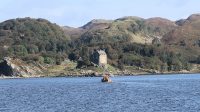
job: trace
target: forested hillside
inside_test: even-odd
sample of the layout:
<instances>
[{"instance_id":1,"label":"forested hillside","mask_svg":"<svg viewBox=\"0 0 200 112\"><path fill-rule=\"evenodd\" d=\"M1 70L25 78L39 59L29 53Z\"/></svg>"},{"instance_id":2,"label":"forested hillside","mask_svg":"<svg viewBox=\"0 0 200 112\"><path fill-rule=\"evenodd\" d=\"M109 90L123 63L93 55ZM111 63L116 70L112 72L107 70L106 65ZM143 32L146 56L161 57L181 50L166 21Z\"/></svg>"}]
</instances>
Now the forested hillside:
<instances>
[{"instance_id":1,"label":"forested hillside","mask_svg":"<svg viewBox=\"0 0 200 112\"><path fill-rule=\"evenodd\" d=\"M94 49L104 49L108 55L109 63L114 66L119 68L124 69L124 67L130 67L137 68L139 67L148 69L152 69L160 71L171 71L190 70L193 64L199 63L200 56L198 40L198 26L200 26L198 22L200 19L198 14L194 14L189 17L185 20L179 20L174 22L166 19L160 18L155 18L145 19L137 17L126 17L117 19L112 21L100 20L94 20L83 26L77 29L84 31L80 33L80 37L72 41L72 45L75 50L70 56L75 56L69 59L76 59L81 55L85 58L85 62L89 65L90 58L88 54L91 54ZM79 54L81 49L78 48L82 48L83 54Z\"/></svg>"},{"instance_id":2,"label":"forested hillside","mask_svg":"<svg viewBox=\"0 0 200 112\"><path fill-rule=\"evenodd\" d=\"M125 17L114 20L93 20L83 26L78 28L67 27L61 27L46 20L42 19L20 18L8 20L0 23L0 58L7 57L5 56L19 58L27 62L36 62L42 64L59 65L63 60L68 59L77 62L80 57L84 60L80 67L83 68L92 67L91 56L94 50L99 49L105 50L108 56L108 63L113 66L119 69L124 70L129 68L134 69L150 69L160 71L158 72L172 71L191 70L192 66L200 63L200 42L199 38L200 36L199 32L200 28L200 14L195 14L185 19L176 21L172 21L162 18L155 18L145 19L137 17Z\"/></svg>"},{"instance_id":3,"label":"forested hillside","mask_svg":"<svg viewBox=\"0 0 200 112\"><path fill-rule=\"evenodd\" d=\"M26 61L38 61L42 63L46 63L53 64L57 62L58 63L63 60L67 57L68 47L68 43L70 38L65 35L62 29L58 25L51 23L48 21L44 19L21 18L16 18L18 19L13 19L5 21L1 23L0 24L0 56L1 58L6 56L17 57L22 59Z\"/></svg>"}]
</instances>

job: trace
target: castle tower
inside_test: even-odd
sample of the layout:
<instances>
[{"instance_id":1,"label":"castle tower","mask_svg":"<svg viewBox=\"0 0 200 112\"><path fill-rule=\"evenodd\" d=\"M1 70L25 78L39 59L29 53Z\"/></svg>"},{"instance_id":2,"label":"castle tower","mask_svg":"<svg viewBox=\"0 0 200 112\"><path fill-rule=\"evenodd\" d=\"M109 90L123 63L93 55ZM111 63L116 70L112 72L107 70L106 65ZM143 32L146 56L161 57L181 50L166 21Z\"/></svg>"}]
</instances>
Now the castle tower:
<instances>
[{"instance_id":1,"label":"castle tower","mask_svg":"<svg viewBox=\"0 0 200 112\"><path fill-rule=\"evenodd\" d=\"M107 55L105 51L103 50L96 50L93 54L93 62L99 66L103 66L107 64Z\"/></svg>"},{"instance_id":2,"label":"castle tower","mask_svg":"<svg viewBox=\"0 0 200 112\"><path fill-rule=\"evenodd\" d=\"M100 66L106 65L107 63L107 55L105 51L103 50L99 50L97 51L99 55L98 64Z\"/></svg>"}]
</instances>

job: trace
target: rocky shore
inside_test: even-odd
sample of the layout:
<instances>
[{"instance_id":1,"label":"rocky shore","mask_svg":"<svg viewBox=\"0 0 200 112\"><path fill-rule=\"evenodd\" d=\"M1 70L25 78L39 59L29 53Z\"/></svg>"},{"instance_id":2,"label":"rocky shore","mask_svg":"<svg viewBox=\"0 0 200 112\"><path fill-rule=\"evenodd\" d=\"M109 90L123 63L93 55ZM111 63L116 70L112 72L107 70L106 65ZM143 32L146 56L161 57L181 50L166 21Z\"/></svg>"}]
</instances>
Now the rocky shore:
<instances>
[{"instance_id":1,"label":"rocky shore","mask_svg":"<svg viewBox=\"0 0 200 112\"><path fill-rule=\"evenodd\" d=\"M5 57L0 63L0 76L5 77L36 77L37 75L38 74L42 74L43 72L43 68L38 65L33 64L35 63L28 64L23 61L22 60L8 57Z\"/></svg>"},{"instance_id":2,"label":"rocky shore","mask_svg":"<svg viewBox=\"0 0 200 112\"><path fill-rule=\"evenodd\" d=\"M17 59L6 57L0 63L0 78L23 78L42 77L102 77L103 73L103 71L101 70L79 69L75 69L75 67L67 68L65 68L69 66L69 62L67 62L67 64L60 65L55 67L56 66L47 67L49 66L43 66L39 64L35 63L25 63L24 61ZM196 68L199 68L196 66L193 70L189 71L185 70L179 71L173 71L161 72L154 70L145 69L133 70L123 70L123 71L116 69L111 69L107 71L114 76L128 76L147 75L167 74L188 74L199 73L200 71Z\"/></svg>"}]
</instances>

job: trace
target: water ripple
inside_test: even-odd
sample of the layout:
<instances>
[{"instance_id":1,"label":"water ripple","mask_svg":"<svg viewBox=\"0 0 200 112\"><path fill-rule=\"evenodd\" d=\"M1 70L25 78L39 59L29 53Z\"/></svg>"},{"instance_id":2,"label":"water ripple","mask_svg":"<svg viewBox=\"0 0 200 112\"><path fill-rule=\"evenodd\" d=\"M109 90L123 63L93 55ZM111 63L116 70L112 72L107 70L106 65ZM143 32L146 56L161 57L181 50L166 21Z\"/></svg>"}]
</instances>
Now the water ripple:
<instances>
[{"instance_id":1,"label":"water ripple","mask_svg":"<svg viewBox=\"0 0 200 112\"><path fill-rule=\"evenodd\" d=\"M196 112L200 111L200 75L170 75L162 76L156 75L158 76L142 76L120 77L116 77L112 78L113 83L101 83L99 78L41 78L19 79L6 79L0 80L0 111L3 112L46 112L44 111L53 112L119 112L164 112L168 111L173 112Z\"/></svg>"}]
</instances>

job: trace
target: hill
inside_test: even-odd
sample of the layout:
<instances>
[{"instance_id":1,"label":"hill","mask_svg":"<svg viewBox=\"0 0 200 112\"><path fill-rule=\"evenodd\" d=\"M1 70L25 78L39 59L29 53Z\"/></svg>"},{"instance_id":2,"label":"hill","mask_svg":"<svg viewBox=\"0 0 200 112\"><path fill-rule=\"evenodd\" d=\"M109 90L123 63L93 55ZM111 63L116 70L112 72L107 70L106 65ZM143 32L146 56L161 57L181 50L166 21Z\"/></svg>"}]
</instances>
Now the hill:
<instances>
[{"instance_id":1,"label":"hill","mask_svg":"<svg viewBox=\"0 0 200 112\"><path fill-rule=\"evenodd\" d=\"M69 37L65 35L62 29L57 25L52 23L47 20L43 19L23 18L16 18L18 19L13 19L5 21L1 23L0 24L0 58L6 57L7 56L20 58L24 60L30 60L39 61L50 63L54 63L59 60L58 59L66 55L67 53Z\"/></svg>"},{"instance_id":2,"label":"hill","mask_svg":"<svg viewBox=\"0 0 200 112\"><path fill-rule=\"evenodd\" d=\"M72 45L74 48L74 53L71 53L76 57L85 55L86 60L89 60L89 58L86 54L90 54L95 49L105 49L106 53L108 54L109 64L119 68L123 68L127 66L138 67L155 70L162 71L168 71L187 69L187 70L191 68L191 65L198 62L198 57L200 53L197 46L198 40L193 41L191 40L198 39L198 34L199 26L198 21L200 20L198 14L194 14L184 20L172 21L166 19L157 17L153 18L145 19L138 17L131 16L125 17L120 18L115 20L94 20L88 23L82 27L78 28L84 30L80 35L80 37L72 41ZM82 51L86 52L81 54L81 50ZM183 42L187 40L187 44ZM183 28L186 31L182 31Z\"/></svg>"},{"instance_id":3,"label":"hill","mask_svg":"<svg viewBox=\"0 0 200 112\"><path fill-rule=\"evenodd\" d=\"M67 28L64 28L65 32L69 32L67 33L72 36L76 33L76 38L79 37L78 40L80 39L82 43L88 44L95 43L115 42L125 41L129 41L135 43L143 43L141 44L148 43L152 43L152 40L156 38L161 38L167 33L171 31L177 27L177 25L172 21L166 19L160 18L155 18L145 19L137 17L131 16L127 17L125 17L114 20L93 20L89 22L85 25L79 28L75 28L71 29ZM74 32L73 34L70 32Z\"/></svg>"},{"instance_id":4,"label":"hill","mask_svg":"<svg viewBox=\"0 0 200 112\"><path fill-rule=\"evenodd\" d=\"M182 19L177 21L171 21L167 19L157 17L148 19L132 16L124 17L113 20L94 19L81 27L75 28L67 26L61 27L48 21L43 19L23 18L12 19L0 23L0 58L2 59L5 57L19 58L32 66L34 64L52 68L54 68L46 71L55 71L60 73L63 72L70 73L67 71L72 70L75 74L79 69L92 70L99 70L94 67L91 61L92 54L94 50L103 49L107 53L108 59L108 64L116 68L116 70L135 72L141 72L149 73L156 72L160 73L173 72L179 72L183 70L189 71L195 69L197 71L200 60L200 49L199 51L200 43L199 37L200 21L200 14L193 14L186 19ZM68 63L62 64L64 62L72 63L73 67L65 67L70 65L66 64ZM83 59L80 66L79 59Z\"/></svg>"},{"instance_id":5,"label":"hill","mask_svg":"<svg viewBox=\"0 0 200 112\"><path fill-rule=\"evenodd\" d=\"M185 19L181 19L183 20L176 21L176 23L178 26L177 28L164 35L163 39L162 40L165 44L172 48L176 48L177 52L181 52L182 53L189 58L190 58L191 61L196 58L200 55L200 49L199 51L200 43L200 35L199 31L200 27L200 14L194 14Z\"/></svg>"}]
</instances>

